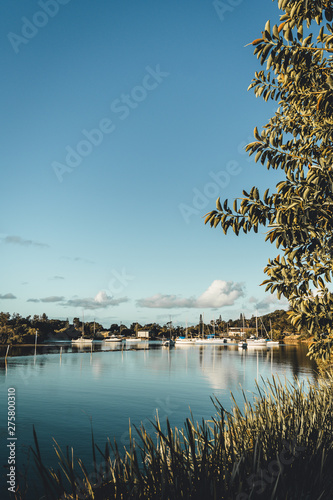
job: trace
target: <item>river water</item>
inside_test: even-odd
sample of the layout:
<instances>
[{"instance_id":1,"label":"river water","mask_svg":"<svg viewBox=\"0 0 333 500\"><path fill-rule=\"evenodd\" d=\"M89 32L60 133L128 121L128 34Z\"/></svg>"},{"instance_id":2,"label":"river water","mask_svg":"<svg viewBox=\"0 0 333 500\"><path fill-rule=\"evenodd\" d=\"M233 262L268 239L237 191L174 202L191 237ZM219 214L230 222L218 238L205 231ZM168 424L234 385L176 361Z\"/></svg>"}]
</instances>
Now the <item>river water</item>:
<instances>
[{"instance_id":1,"label":"river water","mask_svg":"<svg viewBox=\"0 0 333 500\"><path fill-rule=\"evenodd\" d=\"M303 345L285 345L281 347L240 349L236 346L213 346L183 345L169 349L156 342L125 343L107 345L101 342L85 347L76 347L66 343L38 346L36 354L33 347L12 347L5 364L3 351L0 360L0 380L2 397L0 402L1 424L1 443L0 458L2 466L0 490L8 493L6 482L6 465L8 460L7 395L9 388L15 388L16 404L15 455L17 470L23 472L28 461L29 445L33 444L33 424L36 430L44 463L55 466L57 462L53 447L53 437L64 450L67 445L74 448L75 456L82 458L89 470L92 463L91 440L91 427L93 429L95 441L103 449L107 438L116 439L120 447L129 446L128 422L139 426L142 421L148 431L154 433L152 424L157 412L163 425L168 416L172 426L182 427L191 410L195 419L208 419L217 412L210 398L215 396L228 411L232 406L230 391L235 397L236 401L242 404L241 387L251 400L256 393L255 380L266 379L277 375L282 381L292 380L295 375L300 379L313 381L316 377L315 366L306 355L307 347Z\"/></svg>"}]
</instances>

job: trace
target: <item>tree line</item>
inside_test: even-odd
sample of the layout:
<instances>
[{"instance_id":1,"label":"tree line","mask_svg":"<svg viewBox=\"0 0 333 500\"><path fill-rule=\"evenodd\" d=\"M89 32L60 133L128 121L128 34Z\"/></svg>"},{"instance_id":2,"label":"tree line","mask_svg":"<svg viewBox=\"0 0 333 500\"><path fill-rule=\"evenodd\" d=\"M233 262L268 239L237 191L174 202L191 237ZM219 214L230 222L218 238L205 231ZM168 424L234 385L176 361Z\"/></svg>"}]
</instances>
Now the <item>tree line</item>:
<instances>
[{"instance_id":1,"label":"tree line","mask_svg":"<svg viewBox=\"0 0 333 500\"><path fill-rule=\"evenodd\" d=\"M221 316L217 319L205 324L201 315L197 325L187 327L181 326L174 326L171 321L161 325L157 323L148 323L143 325L135 321L129 325L113 323L107 328L97 321L89 322L84 322L75 316L71 324L69 320L51 319L45 314L24 317L17 313L12 314L5 312L0 312L0 344L31 344L35 342L36 334L38 343L50 340L69 340L83 335L92 338L104 338L101 332L129 337L134 336L141 330L150 331L150 338L158 339L170 335L175 337L188 335L193 337L211 334L224 335L228 333L229 328L241 328L245 325L248 336L256 332L256 324L258 324L258 330L265 335L272 330L274 338L281 339L286 335L296 333L296 328L289 320L288 312L282 310L277 310L268 314L257 317L246 318L241 314L239 319L223 320Z\"/></svg>"}]
</instances>

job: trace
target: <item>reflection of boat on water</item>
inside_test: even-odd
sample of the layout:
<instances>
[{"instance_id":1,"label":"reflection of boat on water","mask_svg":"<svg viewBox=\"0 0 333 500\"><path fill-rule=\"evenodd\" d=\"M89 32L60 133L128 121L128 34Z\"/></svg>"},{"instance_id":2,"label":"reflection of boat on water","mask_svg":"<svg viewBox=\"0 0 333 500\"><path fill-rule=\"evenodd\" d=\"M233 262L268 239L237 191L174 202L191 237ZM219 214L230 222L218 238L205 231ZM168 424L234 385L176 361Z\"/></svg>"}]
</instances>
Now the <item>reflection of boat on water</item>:
<instances>
[{"instance_id":1,"label":"reflection of boat on water","mask_svg":"<svg viewBox=\"0 0 333 500\"><path fill-rule=\"evenodd\" d=\"M131 338L127 338L125 339L127 343L128 342L141 342L141 338L133 337Z\"/></svg>"},{"instance_id":2,"label":"reflection of boat on water","mask_svg":"<svg viewBox=\"0 0 333 500\"><path fill-rule=\"evenodd\" d=\"M238 347L244 349L245 349L249 346L248 345L246 341L241 341L238 343Z\"/></svg>"}]
</instances>

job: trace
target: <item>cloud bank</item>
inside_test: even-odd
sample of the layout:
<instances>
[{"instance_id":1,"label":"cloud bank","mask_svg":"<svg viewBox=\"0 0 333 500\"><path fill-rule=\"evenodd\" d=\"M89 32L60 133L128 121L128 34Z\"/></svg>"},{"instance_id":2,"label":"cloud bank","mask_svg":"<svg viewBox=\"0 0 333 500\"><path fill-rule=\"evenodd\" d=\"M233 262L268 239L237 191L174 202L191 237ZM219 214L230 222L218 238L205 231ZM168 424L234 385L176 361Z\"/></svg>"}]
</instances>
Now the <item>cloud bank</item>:
<instances>
[{"instance_id":1,"label":"cloud bank","mask_svg":"<svg viewBox=\"0 0 333 500\"><path fill-rule=\"evenodd\" d=\"M17 297L11 293L6 293L8 294L0 295L0 299L3 300L9 300L16 299Z\"/></svg>"},{"instance_id":2,"label":"cloud bank","mask_svg":"<svg viewBox=\"0 0 333 500\"><path fill-rule=\"evenodd\" d=\"M220 308L226 306L234 305L235 301L240 297L244 296L243 284L239 283L235 283L231 281L218 280L214 280L210 286L197 298L193 297L187 298L182 298L176 295L158 294L137 301L137 306L151 308L162 308L166 309L183 308Z\"/></svg>"},{"instance_id":3,"label":"cloud bank","mask_svg":"<svg viewBox=\"0 0 333 500\"><path fill-rule=\"evenodd\" d=\"M254 304L255 308L259 311L267 311L269 310L271 306L277 306L281 308L288 306L288 302L286 299L282 298L283 299L279 299L274 295L270 295L263 299L264 300L259 300L253 296L249 298L249 303Z\"/></svg>"},{"instance_id":4,"label":"cloud bank","mask_svg":"<svg viewBox=\"0 0 333 500\"><path fill-rule=\"evenodd\" d=\"M92 310L96 309L107 308L111 306L116 306L124 302L128 301L128 297L123 297L115 299L107 295L106 291L99 291L94 298L75 298L66 300L64 296L51 296L38 299L34 298L27 299L27 302L42 303L57 303L64 307L78 307L84 309Z\"/></svg>"},{"instance_id":5,"label":"cloud bank","mask_svg":"<svg viewBox=\"0 0 333 500\"><path fill-rule=\"evenodd\" d=\"M19 236L11 235L9 235L2 238L1 238L4 243L9 244L14 244L22 246L30 246L45 247L49 247L49 245L32 240L30 240L24 239Z\"/></svg>"},{"instance_id":6,"label":"cloud bank","mask_svg":"<svg viewBox=\"0 0 333 500\"><path fill-rule=\"evenodd\" d=\"M64 305L67 307L78 307L91 310L103 308L107 308L110 306L117 306L121 303L129 301L127 297L123 297L116 299L107 295L106 291L99 291L95 297L96 298L87 298L79 299L81 298L67 300Z\"/></svg>"}]
</instances>

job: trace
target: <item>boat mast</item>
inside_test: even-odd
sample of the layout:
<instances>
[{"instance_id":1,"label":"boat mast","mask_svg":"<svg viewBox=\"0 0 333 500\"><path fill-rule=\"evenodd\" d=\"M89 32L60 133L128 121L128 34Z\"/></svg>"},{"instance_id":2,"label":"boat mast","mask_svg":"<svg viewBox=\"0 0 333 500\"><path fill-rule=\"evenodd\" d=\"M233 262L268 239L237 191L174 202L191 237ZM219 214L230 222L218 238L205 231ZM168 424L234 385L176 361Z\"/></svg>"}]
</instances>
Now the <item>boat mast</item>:
<instances>
[{"instance_id":1,"label":"boat mast","mask_svg":"<svg viewBox=\"0 0 333 500\"><path fill-rule=\"evenodd\" d=\"M203 320L202 325L202 337L204 340L204 312L203 314L203 318L202 322Z\"/></svg>"},{"instance_id":2,"label":"boat mast","mask_svg":"<svg viewBox=\"0 0 333 500\"><path fill-rule=\"evenodd\" d=\"M273 335L272 330L271 319L269 320L270 322L270 328L271 340L273 340Z\"/></svg>"},{"instance_id":3,"label":"boat mast","mask_svg":"<svg viewBox=\"0 0 333 500\"><path fill-rule=\"evenodd\" d=\"M256 337L258 340L258 322L257 311L256 314Z\"/></svg>"},{"instance_id":4,"label":"boat mast","mask_svg":"<svg viewBox=\"0 0 333 500\"><path fill-rule=\"evenodd\" d=\"M84 311L82 311L83 316L82 327L82 337L84 337Z\"/></svg>"}]
</instances>

